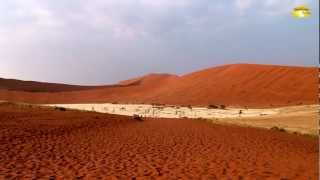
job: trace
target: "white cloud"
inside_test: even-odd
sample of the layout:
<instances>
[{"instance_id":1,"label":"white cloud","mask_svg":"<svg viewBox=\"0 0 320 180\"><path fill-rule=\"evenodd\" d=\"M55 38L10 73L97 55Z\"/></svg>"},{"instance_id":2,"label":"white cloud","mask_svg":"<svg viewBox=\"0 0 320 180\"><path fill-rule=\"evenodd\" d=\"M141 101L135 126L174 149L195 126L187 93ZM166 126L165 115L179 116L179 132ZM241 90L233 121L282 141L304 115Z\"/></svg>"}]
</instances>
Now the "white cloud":
<instances>
[{"instance_id":1,"label":"white cloud","mask_svg":"<svg viewBox=\"0 0 320 180\"><path fill-rule=\"evenodd\" d=\"M15 5L15 9L14 11L17 18L30 18L33 25L45 26L54 27L62 26L63 22L55 16L53 12L47 7L44 1L28 0L14 0L16 1L12 1Z\"/></svg>"},{"instance_id":2,"label":"white cloud","mask_svg":"<svg viewBox=\"0 0 320 180\"><path fill-rule=\"evenodd\" d=\"M235 5L237 8L240 14L244 14L244 12L250 8L253 4L253 0L235 0Z\"/></svg>"},{"instance_id":3,"label":"white cloud","mask_svg":"<svg viewBox=\"0 0 320 180\"><path fill-rule=\"evenodd\" d=\"M106 0L73 0L63 1L41 0L2 0L0 8L0 58L1 64L9 64L13 72L18 70L17 65L25 72L35 70L38 62L56 62L64 65L65 61L71 62L78 61L85 69L89 66L82 63L99 61L104 65L94 67L103 69L107 67L109 71L101 70L101 74L97 74L97 78L113 76L107 72L125 68L131 68L136 65L137 69L141 67L146 68L146 63L151 67L156 67L160 64L167 68L167 62L177 63L169 68L173 70L178 68L183 69L181 62L188 58L193 65L192 59L200 59L196 63L200 62L204 59L208 59L208 64L212 64L212 59L219 59L238 58L238 55L256 54L253 58L262 56L260 51L252 51L252 48L244 49L250 45L258 45L274 36L259 36L263 34L274 33L279 29L285 29L288 21L281 17L279 21L269 15L288 15L293 5L309 2L314 2L314 0L239 0L226 1L222 0ZM263 25L265 17L271 17L273 22L267 25L272 31L264 31ZM296 45L295 38L290 38L291 43L279 40L278 44L284 47ZM294 37L297 30L293 31L289 29L276 34L289 33ZM47 66L47 70L61 70L57 64L56 69ZM285 57L279 59L290 59L291 50ZM312 50L311 43L302 44ZM302 56L310 57L312 53L306 52ZM65 75L71 71L66 68ZM308 33L306 37L311 37L312 33ZM27 61L36 63L28 65ZM129 70L122 69L123 74ZM308 31L307 27L300 31ZM262 49L268 49L266 44ZM279 50L277 54L284 54ZM116 71L114 76L120 75ZM231 54L230 47L234 49ZM81 74L82 70L75 77ZM255 38L251 37L256 34Z\"/></svg>"},{"instance_id":4,"label":"white cloud","mask_svg":"<svg viewBox=\"0 0 320 180\"><path fill-rule=\"evenodd\" d=\"M164 8L173 7L184 6L188 5L191 1L185 0L140 0L139 2L143 5L150 6L158 8Z\"/></svg>"},{"instance_id":5,"label":"white cloud","mask_svg":"<svg viewBox=\"0 0 320 180\"><path fill-rule=\"evenodd\" d=\"M308 4L309 2L309 0L280 0L282 1L276 0L265 0L263 4L262 11L264 14L271 15L290 15L290 13L295 6L303 4Z\"/></svg>"},{"instance_id":6,"label":"white cloud","mask_svg":"<svg viewBox=\"0 0 320 180\"><path fill-rule=\"evenodd\" d=\"M235 6L237 11L240 15L244 15L245 14L253 11L257 14L268 15L274 16L275 15L290 15L290 11L294 8L294 6L302 4L306 4L310 3L310 0L263 0L265 1L257 0L235 0L234 3Z\"/></svg>"}]
</instances>

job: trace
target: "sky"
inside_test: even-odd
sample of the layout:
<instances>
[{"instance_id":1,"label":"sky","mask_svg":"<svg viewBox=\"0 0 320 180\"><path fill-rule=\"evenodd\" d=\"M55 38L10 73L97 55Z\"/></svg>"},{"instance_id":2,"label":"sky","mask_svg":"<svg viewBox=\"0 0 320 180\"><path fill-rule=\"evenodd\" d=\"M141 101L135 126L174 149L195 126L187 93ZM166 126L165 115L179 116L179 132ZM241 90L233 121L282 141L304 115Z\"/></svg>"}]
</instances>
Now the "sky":
<instances>
[{"instance_id":1,"label":"sky","mask_svg":"<svg viewBox=\"0 0 320 180\"><path fill-rule=\"evenodd\" d=\"M43 0L0 0L0 77L5 78L88 85L109 84L150 73L168 73L182 75L205 68L226 64L241 63L272 64L306 66L317 66L319 54L319 0L313 0L89 0L71 0L65 1ZM291 12L294 7L301 4L307 5L311 10L311 17L307 19L296 19L291 16Z\"/></svg>"}]
</instances>

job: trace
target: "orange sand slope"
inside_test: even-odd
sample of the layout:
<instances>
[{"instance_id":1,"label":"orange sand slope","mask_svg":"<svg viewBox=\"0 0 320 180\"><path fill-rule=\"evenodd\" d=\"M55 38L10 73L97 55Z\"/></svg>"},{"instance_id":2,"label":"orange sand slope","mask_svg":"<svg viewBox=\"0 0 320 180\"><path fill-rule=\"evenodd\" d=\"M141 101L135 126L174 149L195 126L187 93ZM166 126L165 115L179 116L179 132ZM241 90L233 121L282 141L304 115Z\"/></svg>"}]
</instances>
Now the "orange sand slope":
<instances>
[{"instance_id":1,"label":"orange sand slope","mask_svg":"<svg viewBox=\"0 0 320 180\"><path fill-rule=\"evenodd\" d=\"M211 68L181 76L165 74L153 74L121 82L117 85L109 86L102 86L79 91L75 89L72 91L54 92L26 92L21 88L9 89L3 88L0 91L0 100L4 100L34 103L83 103L108 102L131 103L150 103L165 104L188 105L220 105L256 107L266 107L309 104L317 104L318 80L318 68L266 65L244 64L234 64Z\"/></svg>"},{"instance_id":2,"label":"orange sand slope","mask_svg":"<svg viewBox=\"0 0 320 180\"><path fill-rule=\"evenodd\" d=\"M97 88L97 86L87 86L69 85L65 84L49 83L30 81L24 81L12 79L6 79L0 78L0 90L22 91L31 92L58 92L67 91L84 90Z\"/></svg>"},{"instance_id":3,"label":"orange sand slope","mask_svg":"<svg viewBox=\"0 0 320 180\"><path fill-rule=\"evenodd\" d=\"M63 111L46 108L1 104L0 111L0 179L133 179L137 178L144 179L243 179L306 179L315 180L319 178L318 165L318 137L311 137L294 135L282 132L225 125L225 126L212 124L197 120L183 119L149 119L143 122L136 121L128 117L90 112L68 111Z\"/></svg>"}]
</instances>

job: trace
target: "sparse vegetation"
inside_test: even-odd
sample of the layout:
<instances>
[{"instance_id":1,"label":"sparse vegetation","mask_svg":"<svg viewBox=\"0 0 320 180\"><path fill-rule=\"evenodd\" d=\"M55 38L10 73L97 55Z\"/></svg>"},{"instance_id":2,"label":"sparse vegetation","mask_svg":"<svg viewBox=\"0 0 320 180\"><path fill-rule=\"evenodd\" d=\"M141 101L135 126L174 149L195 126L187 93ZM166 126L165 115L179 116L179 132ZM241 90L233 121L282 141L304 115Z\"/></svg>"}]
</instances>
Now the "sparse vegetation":
<instances>
[{"instance_id":1,"label":"sparse vegetation","mask_svg":"<svg viewBox=\"0 0 320 180\"><path fill-rule=\"evenodd\" d=\"M220 109L226 109L226 106L224 105L220 105Z\"/></svg>"},{"instance_id":2,"label":"sparse vegetation","mask_svg":"<svg viewBox=\"0 0 320 180\"><path fill-rule=\"evenodd\" d=\"M218 109L219 107L215 105L210 104L209 106L208 104L208 109Z\"/></svg>"},{"instance_id":3,"label":"sparse vegetation","mask_svg":"<svg viewBox=\"0 0 320 180\"><path fill-rule=\"evenodd\" d=\"M287 131L283 128L275 126L274 126L270 129L272 130L281 132L285 132Z\"/></svg>"},{"instance_id":4,"label":"sparse vegetation","mask_svg":"<svg viewBox=\"0 0 320 180\"><path fill-rule=\"evenodd\" d=\"M152 103L152 106L165 106L165 104L157 103Z\"/></svg>"},{"instance_id":5,"label":"sparse vegetation","mask_svg":"<svg viewBox=\"0 0 320 180\"><path fill-rule=\"evenodd\" d=\"M134 114L133 117L134 120L140 121L144 121L143 117L140 116L136 114Z\"/></svg>"},{"instance_id":6,"label":"sparse vegetation","mask_svg":"<svg viewBox=\"0 0 320 180\"><path fill-rule=\"evenodd\" d=\"M66 108L62 107L55 107L55 110L62 111L66 111Z\"/></svg>"}]
</instances>

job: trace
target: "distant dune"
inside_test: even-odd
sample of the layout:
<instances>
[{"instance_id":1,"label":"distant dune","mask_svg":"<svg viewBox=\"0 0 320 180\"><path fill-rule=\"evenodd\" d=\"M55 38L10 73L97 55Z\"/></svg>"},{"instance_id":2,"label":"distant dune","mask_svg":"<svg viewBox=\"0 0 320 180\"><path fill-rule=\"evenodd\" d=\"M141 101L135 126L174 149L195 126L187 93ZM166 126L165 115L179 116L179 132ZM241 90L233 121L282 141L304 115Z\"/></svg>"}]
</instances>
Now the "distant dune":
<instances>
[{"instance_id":1,"label":"distant dune","mask_svg":"<svg viewBox=\"0 0 320 180\"><path fill-rule=\"evenodd\" d=\"M26 81L11 79L6 79L0 78L0 90L20 91L33 92L59 92L70 91L85 90L98 88L100 86L86 86L72 85L53 83L38 82L32 81Z\"/></svg>"},{"instance_id":2,"label":"distant dune","mask_svg":"<svg viewBox=\"0 0 320 180\"><path fill-rule=\"evenodd\" d=\"M143 76L127 80L121 81L117 84L122 85L127 85L150 84L154 84L154 82L159 82L166 81L170 79L178 79L178 76L170 74L159 74L153 73L155 74L150 74Z\"/></svg>"},{"instance_id":3,"label":"distant dune","mask_svg":"<svg viewBox=\"0 0 320 180\"><path fill-rule=\"evenodd\" d=\"M205 106L210 104L217 105L256 107L268 107L307 104L317 104L318 82L318 68L304 67L296 67L269 65L243 64L232 64L223 66L215 67L180 76L165 74L152 74L124 81L112 86L75 86L56 84L18 81L10 79L10 83L0 79L0 100L4 100L33 103L92 103L107 102L130 103L148 103L165 104L188 105L198 105Z\"/></svg>"}]
</instances>

